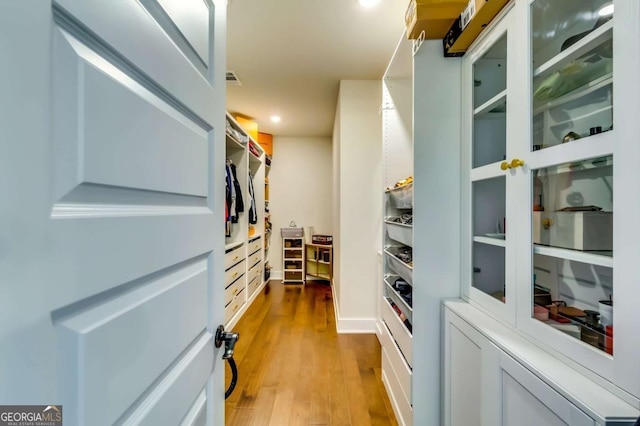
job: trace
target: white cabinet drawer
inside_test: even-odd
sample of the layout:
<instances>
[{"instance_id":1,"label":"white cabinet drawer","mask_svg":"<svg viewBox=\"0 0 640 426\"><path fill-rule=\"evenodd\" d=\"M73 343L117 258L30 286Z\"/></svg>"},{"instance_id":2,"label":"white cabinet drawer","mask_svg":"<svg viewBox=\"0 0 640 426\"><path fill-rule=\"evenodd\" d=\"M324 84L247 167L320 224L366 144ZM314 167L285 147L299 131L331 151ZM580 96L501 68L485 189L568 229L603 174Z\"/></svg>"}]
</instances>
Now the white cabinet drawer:
<instances>
[{"instance_id":1,"label":"white cabinet drawer","mask_svg":"<svg viewBox=\"0 0 640 426\"><path fill-rule=\"evenodd\" d=\"M397 379L403 392L405 398L412 404L412 372L404 357L396 345L390 331L384 323L382 324L381 345L385 350L390 361L393 372Z\"/></svg>"},{"instance_id":2,"label":"white cabinet drawer","mask_svg":"<svg viewBox=\"0 0 640 426\"><path fill-rule=\"evenodd\" d=\"M246 281L244 277L241 277L238 279L225 289L225 306L229 304L233 298L243 290L245 286Z\"/></svg>"},{"instance_id":3,"label":"white cabinet drawer","mask_svg":"<svg viewBox=\"0 0 640 426\"><path fill-rule=\"evenodd\" d=\"M254 293L259 287L261 283L260 277L256 277L252 279L247 288L248 288L248 297L251 297Z\"/></svg>"},{"instance_id":4,"label":"white cabinet drawer","mask_svg":"<svg viewBox=\"0 0 640 426\"><path fill-rule=\"evenodd\" d=\"M382 318L387 325L394 339L397 343L409 366L412 366L412 337L411 335L391 306L385 298L382 303Z\"/></svg>"},{"instance_id":5,"label":"white cabinet drawer","mask_svg":"<svg viewBox=\"0 0 640 426\"><path fill-rule=\"evenodd\" d=\"M250 242L249 241L248 252L249 253L253 253L258 250L262 247L262 238L260 237Z\"/></svg>"},{"instance_id":6,"label":"white cabinet drawer","mask_svg":"<svg viewBox=\"0 0 640 426\"><path fill-rule=\"evenodd\" d=\"M236 264L245 258L244 245L239 245L241 246L237 247L230 251L225 253L225 270L228 270L232 266Z\"/></svg>"},{"instance_id":7,"label":"white cabinet drawer","mask_svg":"<svg viewBox=\"0 0 640 426\"><path fill-rule=\"evenodd\" d=\"M229 269L225 273L225 287L229 286L231 283L244 274L245 270L245 262L243 259L242 261Z\"/></svg>"},{"instance_id":8,"label":"white cabinet drawer","mask_svg":"<svg viewBox=\"0 0 640 426\"><path fill-rule=\"evenodd\" d=\"M259 263L253 267L249 272L248 277L248 281L251 282L255 277L256 279L256 276L261 283L261 279L263 270L263 263Z\"/></svg>"},{"instance_id":9,"label":"white cabinet drawer","mask_svg":"<svg viewBox=\"0 0 640 426\"><path fill-rule=\"evenodd\" d=\"M228 323L244 304L246 301L246 292L243 288L243 290L239 292L233 300L226 306L225 311L225 323Z\"/></svg>"},{"instance_id":10,"label":"white cabinet drawer","mask_svg":"<svg viewBox=\"0 0 640 426\"><path fill-rule=\"evenodd\" d=\"M396 402L397 413L400 417L398 422L399 424L409 426L413 424L413 413L411 405L404 395L401 388L401 384L394 372L391 361L388 355L386 348L382 348L382 367L383 381L391 400Z\"/></svg>"},{"instance_id":11,"label":"white cabinet drawer","mask_svg":"<svg viewBox=\"0 0 640 426\"><path fill-rule=\"evenodd\" d=\"M259 250L253 254L249 256L248 267L250 268L252 267L262 260L262 251Z\"/></svg>"}]
</instances>

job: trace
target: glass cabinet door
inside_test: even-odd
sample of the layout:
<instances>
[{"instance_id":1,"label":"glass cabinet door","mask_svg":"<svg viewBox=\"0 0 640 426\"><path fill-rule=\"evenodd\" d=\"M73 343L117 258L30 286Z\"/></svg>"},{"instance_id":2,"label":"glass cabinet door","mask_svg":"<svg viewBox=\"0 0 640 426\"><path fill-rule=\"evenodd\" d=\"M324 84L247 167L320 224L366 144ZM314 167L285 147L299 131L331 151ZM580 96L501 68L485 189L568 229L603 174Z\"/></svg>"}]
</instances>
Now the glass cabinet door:
<instances>
[{"instance_id":1,"label":"glass cabinet door","mask_svg":"<svg viewBox=\"0 0 640 426\"><path fill-rule=\"evenodd\" d=\"M466 66L467 91L470 96L467 102L467 113L470 120L470 133L467 137L470 143L466 161L469 168L470 188L469 208L471 212L469 227L470 238L467 255L470 265L467 278L467 296L510 322L514 321L515 292L513 288L515 269L508 247L515 242L510 238L508 189L512 184L508 176L516 170L507 161L507 82L509 33L508 28L509 19L503 19L488 38L477 47L469 57Z\"/></svg>"},{"instance_id":2,"label":"glass cabinet door","mask_svg":"<svg viewBox=\"0 0 640 426\"><path fill-rule=\"evenodd\" d=\"M532 150L537 150L585 138L613 129L612 85L613 81L613 55L612 32L613 4L611 0L535 0L531 6L531 38L533 74L532 88L533 110Z\"/></svg>"},{"instance_id":3,"label":"glass cabinet door","mask_svg":"<svg viewBox=\"0 0 640 426\"><path fill-rule=\"evenodd\" d=\"M528 255L518 266L519 280L530 283L529 288L519 287L518 312L519 327L551 347L605 376L611 372L612 360L615 356L613 330L615 296L613 274L614 133L613 126L613 5L611 0L535 0L529 5L531 58L531 91L530 95L531 145L529 152L523 155L527 164L523 188L530 197L530 233L522 235L523 244L529 247Z\"/></svg>"}]
</instances>

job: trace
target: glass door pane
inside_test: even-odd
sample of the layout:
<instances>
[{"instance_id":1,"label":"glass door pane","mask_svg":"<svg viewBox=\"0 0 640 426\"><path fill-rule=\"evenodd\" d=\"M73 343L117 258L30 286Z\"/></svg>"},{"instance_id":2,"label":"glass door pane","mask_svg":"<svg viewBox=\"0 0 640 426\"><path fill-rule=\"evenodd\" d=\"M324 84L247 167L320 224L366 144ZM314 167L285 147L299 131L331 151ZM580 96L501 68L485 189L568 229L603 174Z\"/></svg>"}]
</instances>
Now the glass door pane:
<instances>
[{"instance_id":1,"label":"glass door pane","mask_svg":"<svg viewBox=\"0 0 640 426\"><path fill-rule=\"evenodd\" d=\"M473 63L473 150L472 167L478 167L504 160L506 156L506 108L507 94L506 90L507 62L507 35L506 33L481 57Z\"/></svg>"},{"instance_id":2,"label":"glass door pane","mask_svg":"<svg viewBox=\"0 0 640 426\"><path fill-rule=\"evenodd\" d=\"M532 86L533 118L532 150L534 151L613 130L613 104L612 100L613 70L612 22L613 14L613 4L611 0L537 0L531 4L532 33L531 44L533 55L532 68L533 82Z\"/></svg>"},{"instance_id":3,"label":"glass door pane","mask_svg":"<svg viewBox=\"0 0 640 426\"><path fill-rule=\"evenodd\" d=\"M471 286L502 303L506 303L506 234L505 230L506 218L506 196L507 181L506 170L499 166L506 159L507 143L506 131L507 127L507 31L496 28L497 37L494 42L487 42L487 48L480 47L481 51L472 64L472 109L473 125L471 159L472 231L471 261L472 265ZM501 25L506 26L505 20Z\"/></svg>"},{"instance_id":4,"label":"glass door pane","mask_svg":"<svg viewBox=\"0 0 640 426\"><path fill-rule=\"evenodd\" d=\"M472 286L502 302L506 302L505 277L505 259L506 237L505 227L506 197L506 180L505 176L477 181L472 183L473 205L473 271Z\"/></svg>"},{"instance_id":5,"label":"glass door pane","mask_svg":"<svg viewBox=\"0 0 640 426\"><path fill-rule=\"evenodd\" d=\"M613 355L613 156L598 158L552 166L532 171L533 210L532 214L533 232L533 254L532 317L544 322L549 325L602 351Z\"/></svg>"}]
</instances>

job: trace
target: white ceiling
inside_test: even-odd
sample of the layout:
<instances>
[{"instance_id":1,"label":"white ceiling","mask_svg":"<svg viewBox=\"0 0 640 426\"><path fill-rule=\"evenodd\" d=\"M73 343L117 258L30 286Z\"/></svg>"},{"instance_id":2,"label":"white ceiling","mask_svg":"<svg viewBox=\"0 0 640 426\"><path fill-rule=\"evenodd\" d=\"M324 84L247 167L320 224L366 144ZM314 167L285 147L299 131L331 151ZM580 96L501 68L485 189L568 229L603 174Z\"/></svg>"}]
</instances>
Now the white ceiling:
<instances>
[{"instance_id":1,"label":"white ceiling","mask_svg":"<svg viewBox=\"0 0 640 426\"><path fill-rule=\"evenodd\" d=\"M243 86L227 86L227 110L251 117L258 122L259 131L281 136L328 136L332 135L339 83L343 79L381 79L404 29L404 12L409 0L382 0L380 4L370 9L361 8L354 0L228 0L228 18L227 69L235 72ZM282 122L278 124L271 123L269 117L275 114L282 116Z\"/></svg>"}]
</instances>

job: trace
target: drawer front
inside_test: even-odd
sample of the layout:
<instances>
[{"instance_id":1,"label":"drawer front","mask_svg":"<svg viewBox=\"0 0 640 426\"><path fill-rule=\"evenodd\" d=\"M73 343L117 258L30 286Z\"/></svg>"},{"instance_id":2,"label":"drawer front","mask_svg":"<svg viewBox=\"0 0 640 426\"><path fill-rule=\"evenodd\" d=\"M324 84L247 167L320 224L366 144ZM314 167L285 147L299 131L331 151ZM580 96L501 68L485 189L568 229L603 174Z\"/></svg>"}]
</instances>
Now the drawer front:
<instances>
[{"instance_id":1,"label":"drawer front","mask_svg":"<svg viewBox=\"0 0 640 426\"><path fill-rule=\"evenodd\" d=\"M256 277L249 283L248 288L248 297L251 297L259 287L261 283L261 281L259 277Z\"/></svg>"},{"instance_id":2,"label":"drawer front","mask_svg":"<svg viewBox=\"0 0 640 426\"><path fill-rule=\"evenodd\" d=\"M225 309L225 323L228 323L238 311L239 311L246 301L245 299L246 293L244 289L238 293L234 299L229 303Z\"/></svg>"},{"instance_id":3,"label":"drawer front","mask_svg":"<svg viewBox=\"0 0 640 426\"><path fill-rule=\"evenodd\" d=\"M245 270L245 262L244 260L239 263L226 271L225 274L225 287L226 287L233 283L236 279L244 274Z\"/></svg>"},{"instance_id":4,"label":"drawer front","mask_svg":"<svg viewBox=\"0 0 640 426\"><path fill-rule=\"evenodd\" d=\"M382 316L384 321L387 325L394 339L397 343L409 366L412 366L412 337L411 335L391 306L385 299L382 303Z\"/></svg>"},{"instance_id":5,"label":"drawer front","mask_svg":"<svg viewBox=\"0 0 640 426\"><path fill-rule=\"evenodd\" d=\"M256 265L249 271L248 277L248 281L251 282L254 278L258 278L258 279L261 283L261 278L263 270L263 266L262 263L260 263Z\"/></svg>"},{"instance_id":6,"label":"drawer front","mask_svg":"<svg viewBox=\"0 0 640 426\"><path fill-rule=\"evenodd\" d=\"M262 253L259 249L258 251L251 255L249 257L248 267L250 268L252 267L262 260Z\"/></svg>"},{"instance_id":7,"label":"drawer front","mask_svg":"<svg viewBox=\"0 0 640 426\"><path fill-rule=\"evenodd\" d=\"M381 343L389 359L393 372L397 379L403 392L404 397L412 404L412 372L402 354L396 345L390 331L384 323L382 324Z\"/></svg>"},{"instance_id":8,"label":"drawer front","mask_svg":"<svg viewBox=\"0 0 640 426\"><path fill-rule=\"evenodd\" d=\"M244 246L241 245L229 252L225 253L225 270L227 270L231 267L239 262L245 258Z\"/></svg>"},{"instance_id":9,"label":"drawer front","mask_svg":"<svg viewBox=\"0 0 640 426\"><path fill-rule=\"evenodd\" d=\"M225 289L225 306L229 304L236 295L240 293L245 286L245 281L246 283L245 277L240 277L232 284Z\"/></svg>"},{"instance_id":10,"label":"drawer front","mask_svg":"<svg viewBox=\"0 0 640 426\"><path fill-rule=\"evenodd\" d=\"M248 253L253 253L258 250L262 247L262 238L260 237L253 241L249 242L248 251Z\"/></svg>"},{"instance_id":11,"label":"drawer front","mask_svg":"<svg viewBox=\"0 0 640 426\"><path fill-rule=\"evenodd\" d=\"M392 364L387 352L386 348L382 348L382 368L383 380L388 393L390 394L391 403L395 405L396 410L394 410L400 417L398 424L409 426L413 424L413 415L412 406L403 394L400 382L393 369Z\"/></svg>"}]
</instances>

